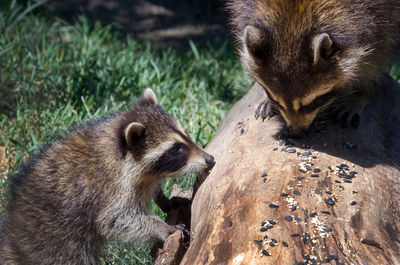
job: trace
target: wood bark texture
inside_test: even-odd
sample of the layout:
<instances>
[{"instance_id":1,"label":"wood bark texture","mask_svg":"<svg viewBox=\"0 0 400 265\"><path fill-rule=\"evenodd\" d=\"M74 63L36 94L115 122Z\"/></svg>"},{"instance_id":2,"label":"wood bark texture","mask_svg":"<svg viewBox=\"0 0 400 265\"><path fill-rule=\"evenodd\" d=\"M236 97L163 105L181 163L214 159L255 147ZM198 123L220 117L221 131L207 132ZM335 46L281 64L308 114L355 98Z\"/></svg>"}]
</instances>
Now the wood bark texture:
<instances>
[{"instance_id":1,"label":"wood bark texture","mask_svg":"<svg viewBox=\"0 0 400 265\"><path fill-rule=\"evenodd\" d=\"M196 193L192 206L191 227L191 244L182 261L182 265L213 264L361 264L365 265L386 264L400 264L400 86L387 74L379 85L377 96L364 112L359 129L343 128L329 122L318 121L310 134L303 138L289 139L282 137L283 124L275 117L263 122L254 118L254 110L265 97L265 92L257 84L235 105L226 117L206 150L217 158L215 167Z\"/></svg>"}]
</instances>

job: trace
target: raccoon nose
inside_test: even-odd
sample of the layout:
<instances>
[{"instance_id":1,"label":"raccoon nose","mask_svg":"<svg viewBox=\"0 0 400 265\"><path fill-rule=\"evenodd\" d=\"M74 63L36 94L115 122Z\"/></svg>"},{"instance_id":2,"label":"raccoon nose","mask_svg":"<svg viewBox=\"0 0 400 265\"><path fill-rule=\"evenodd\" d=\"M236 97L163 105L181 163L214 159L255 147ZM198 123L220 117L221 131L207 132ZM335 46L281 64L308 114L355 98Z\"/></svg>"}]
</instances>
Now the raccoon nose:
<instances>
[{"instance_id":1,"label":"raccoon nose","mask_svg":"<svg viewBox=\"0 0 400 265\"><path fill-rule=\"evenodd\" d=\"M306 128L295 128L289 127L288 130L289 135L296 138L300 138L306 135L308 131L308 129Z\"/></svg>"},{"instance_id":2,"label":"raccoon nose","mask_svg":"<svg viewBox=\"0 0 400 265\"><path fill-rule=\"evenodd\" d=\"M205 155L205 160L208 165L212 164L214 161L214 157L212 155L206 154Z\"/></svg>"}]
</instances>

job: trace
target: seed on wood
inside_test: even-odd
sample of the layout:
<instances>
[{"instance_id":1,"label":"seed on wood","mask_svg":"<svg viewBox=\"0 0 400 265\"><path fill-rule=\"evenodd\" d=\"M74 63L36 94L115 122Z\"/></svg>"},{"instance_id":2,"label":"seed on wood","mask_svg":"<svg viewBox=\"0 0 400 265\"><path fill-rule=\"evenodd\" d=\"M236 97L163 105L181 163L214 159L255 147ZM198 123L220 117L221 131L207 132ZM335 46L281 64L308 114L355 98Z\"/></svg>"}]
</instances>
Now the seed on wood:
<instances>
[{"instance_id":1,"label":"seed on wood","mask_svg":"<svg viewBox=\"0 0 400 265\"><path fill-rule=\"evenodd\" d=\"M268 236L266 235L262 238L265 240L269 239L268 238Z\"/></svg>"},{"instance_id":2,"label":"seed on wood","mask_svg":"<svg viewBox=\"0 0 400 265\"><path fill-rule=\"evenodd\" d=\"M339 172L339 177L345 179L351 179L354 177L349 175L348 175L340 173Z\"/></svg>"},{"instance_id":3,"label":"seed on wood","mask_svg":"<svg viewBox=\"0 0 400 265\"><path fill-rule=\"evenodd\" d=\"M328 215L330 215L330 211L321 210L323 211L320 212Z\"/></svg>"},{"instance_id":4,"label":"seed on wood","mask_svg":"<svg viewBox=\"0 0 400 265\"><path fill-rule=\"evenodd\" d=\"M288 247L288 243L284 241L282 241L282 244L284 247Z\"/></svg>"},{"instance_id":5,"label":"seed on wood","mask_svg":"<svg viewBox=\"0 0 400 265\"><path fill-rule=\"evenodd\" d=\"M332 172L333 172L333 170L331 166L328 166L329 171Z\"/></svg>"},{"instance_id":6,"label":"seed on wood","mask_svg":"<svg viewBox=\"0 0 400 265\"><path fill-rule=\"evenodd\" d=\"M276 244L277 242L277 240L273 238L271 238L271 241Z\"/></svg>"},{"instance_id":7,"label":"seed on wood","mask_svg":"<svg viewBox=\"0 0 400 265\"><path fill-rule=\"evenodd\" d=\"M329 195L332 195L332 191L326 190L325 193Z\"/></svg>"},{"instance_id":8,"label":"seed on wood","mask_svg":"<svg viewBox=\"0 0 400 265\"><path fill-rule=\"evenodd\" d=\"M288 197L288 194L286 193L281 193L280 196L283 197Z\"/></svg>"},{"instance_id":9,"label":"seed on wood","mask_svg":"<svg viewBox=\"0 0 400 265\"><path fill-rule=\"evenodd\" d=\"M302 238L303 244L307 244L308 239L305 237Z\"/></svg>"},{"instance_id":10,"label":"seed on wood","mask_svg":"<svg viewBox=\"0 0 400 265\"><path fill-rule=\"evenodd\" d=\"M354 190L351 192L354 194L358 194L358 192Z\"/></svg>"},{"instance_id":11,"label":"seed on wood","mask_svg":"<svg viewBox=\"0 0 400 265\"><path fill-rule=\"evenodd\" d=\"M266 172L262 173L261 177L267 177L268 176Z\"/></svg>"},{"instance_id":12,"label":"seed on wood","mask_svg":"<svg viewBox=\"0 0 400 265\"><path fill-rule=\"evenodd\" d=\"M314 217L318 214L315 212L313 212L309 214L310 217Z\"/></svg>"},{"instance_id":13,"label":"seed on wood","mask_svg":"<svg viewBox=\"0 0 400 265\"><path fill-rule=\"evenodd\" d=\"M343 163L338 166L342 169L349 169L349 166L347 164L343 164Z\"/></svg>"},{"instance_id":14,"label":"seed on wood","mask_svg":"<svg viewBox=\"0 0 400 265\"><path fill-rule=\"evenodd\" d=\"M292 148L290 148L286 149L286 152L289 153L296 153L297 152L296 149Z\"/></svg>"},{"instance_id":15,"label":"seed on wood","mask_svg":"<svg viewBox=\"0 0 400 265\"><path fill-rule=\"evenodd\" d=\"M299 237L301 235L298 233L294 233L290 235L293 237Z\"/></svg>"},{"instance_id":16,"label":"seed on wood","mask_svg":"<svg viewBox=\"0 0 400 265\"><path fill-rule=\"evenodd\" d=\"M260 230L260 232L266 232L268 229L265 227L261 227Z\"/></svg>"},{"instance_id":17,"label":"seed on wood","mask_svg":"<svg viewBox=\"0 0 400 265\"><path fill-rule=\"evenodd\" d=\"M339 184L339 188L342 190L346 189L343 187L345 186L340 185Z\"/></svg>"},{"instance_id":18,"label":"seed on wood","mask_svg":"<svg viewBox=\"0 0 400 265\"><path fill-rule=\"evenodd\" d=\"M279 205L274 203L272 203L268 205L270 206L268 207L273 208L279 208Z\"/></svg>"},{"instance_id":19,"label":"seed on wood","mask_svg":"<svg viewBox=\"0 0 400 265\"><path fill-rule=\"evenodd\" d=\"M304 234L307 238L311 238L310 234L307 232L304 233Z\"/></svg>"},{"instance_id":20,"label":"seed on wood","mask_svg":"<svg viewBox=\"0 0 400 265\"><path fill-rule=\"evenodd\" d=\"M305 156L309 156L313 153L312 152L308 150L302 153L304 154L301 155Z\"/></svg>"},{"instance_id":21,"label":"seed on wood","mask_svg":"<svg viewBox=\"0 0 400 265\"><path fill-rule=\"evenodd\" d=\"M243 134L245 131L243 128L240 130L240 134Z\"/></svg>"},{"instance_id":22,"label":"seed on wood","mask_svg":"<svg viewBox=\"0 0 400 265\"><path fill-rule=\"evenodd\" d=\"M284 144L284 140L282 139L280 139L278 143L279 146L283 146Z\"/></svg>"},{"instance_id":23,"label":"seed on wood","mask_svg":"<svg viewBox=\"0 0 400 265\"><path fill-rule=\"evenodd\" d=\"M300 166L299 171L303 173L307 173L307 169L302 167L301 168Z\"/></svg>"},{"instance_id":24,"label":"seed on wood","mask_svg":"<svg viewBox=\"0 0 400 265\"><path fill-rule=\"evenodd\" d=\"M304 167L308 170L311 170L312 169L310 165L306 164Z\"/></svg>"},{"instance_id":25,"label":"seed on wood","mask_svg":"<svg viewBox=\"0 0 400 265\"><path fill-rule=\"evenodd\" d=\"M295 206L294 204L291 208L291 210L292 212L296 210L297 208L296 204Z\"/></svg>"},{"instance_id":26,"label":"seed on wood","mask_svg":"<svg viewBox=\"0 0 400 265\"><path fill-rule=\"evenodd\" d=\"M315 173L318 173L322 171L318 168L317 168L313 169L314 174Z\"/></svg>"},{"instance_id":27,"label":"seed on wood","mask_svg":"<svg viewBox=\"0 0 400 265\"><path fill-rule=\"evenodd\" d=\"M301 192L297 190L295 190L292 192L296 195L301 195Z\"/></svg>"},{"instance_id":28,"label":"seed on wood","mask_svg":"<svg viewBox=\"0 0 400 265\"><path fill-rule=\"evenodd\" d=\"M316 159L318 157L314 155L310 157L313 159Z\"/></svg>"},{"instance_id":29,"label":"seed on wood","mask_svg":"<svg viewBox=\"0 0 400 265\"><path fill-rule=\"evenodd\" d=\"M265 226L267 222L266 221L262 221L261 224L261 226Z\"/></svg>"},{"instance_id":30,"label":"seed on wood","mask_svg":"<svg viewBox=\"0 0 400 265\"><path fill-rule=\"evenodd\" d=\"M337 183L341 183L341 181L337 180L334 181Z\"/></svg>"},{"instance_id":31,"label":"seed on wood","mask_svg":"<svg viewBox=\"0 0 400 265\"><path fill-rule=\"evenodd\" d=\"M258 239L260 240L253 240L257 243L262 243L262 240Z\"/></svg>"},{"instance_id":32,"label":"seed on wood","mask_svg":"<svg viewBox=\"0 0 400 265\"><path fill-rule=\"evenodd\" d=\"M271 225L275 225L276 223L276 221L274 220L268 220Z\"/></svg>"},{"instance_id":33,"label":"seed on wood","mask_svg":"<svg viewBox=\"0 0 400 265\"><path fill-rule=\"evenodd\" d=\"M265 227L268 229L268 230L273 228L273 225L269 225Z\"/></svg>"},{"instance_id":34,"label":"seed on wood","mask_svg":"<svg viewBox=\"0 0 400 265\"><path fill-rule=\"evenodd\" d=\"M342 180L346 183L352 183L352 181L348 179L347 179Z\"/></svg>"},{"instance_id":35,"label":"seed on wood","mask_svg":"<svg viewBox=\"0 0 400 265\"><path fill-rule=\"evenodd\" d=\"M328 261L328 262L332 260L338 260L338 256L334 255L329 255L327 259Z\"/></svg>"},{"instance_id":36,"label":"seed on wood","mask_svg":"<svg viewBox=\"0 0 400 265\"><path fill-rule=\"evenodd\" d=\"M311 174L310 176L314 178L317 177L319 177L319 175L317 174Z\"/></svg>"},{"instance_id":37,"label":"seed on wood","mask_svg":"<svg viewBox=\"0 0 400 265\"><path fill-rule=\"evenodd\" d=\"M323 183L324 186L327 187L328 187L328 184L326 180L324 180Z\"/></svg>"},{"instance_id":38,"label":"seed on wood","mask_svg":"<svg viewBox=\"0 0 400 265\"><path fill-rule=\"evenodd\" d=\"M284 219L289 222L293 221L293 217L291 216L285 216Z\"/></svg>"},{"instance_id":39,"label":"seed on wood","mask_svg":"<svg viewBox=\"0 0 400 265\"><path fill-rule=\"evenodd\" d=\"M266 179L265 177L263 180L264 183L268 181L267 177Z\"/></svg>"},{"instance_id":40,"label":"seed on wood","mask_svg":"<svg viewBox=\"0 0 400 265\"><path fill-rule=\"evenodd\" d=\"M272 248L273 247L276 245L272 242L269 242L269 244Z\"/></svg>"},{"instance_id":41,"label":"seed on wood","mask_svg":"<svg viewBox=\"0 0 400 265\"><path fill-rule=\"evenodd\" d=\"M264 250L262 250L262 254L266 256L271 256L271 255L268 251Z\"/></svg>"},{"instance_id":42,"label":"seed on wood","mask_svg":"<svg viewBox=\"0 0 400 265\"><path fill-rule=\"evenodd\" d=\"M353 177L356 177L354 176L358 173L355 171L350 171L348 174Z\"/></svg>"},{"instance_id":43,"label":"seed on wood","mask_svg":"<svg viewBox=\"0 0 400 265\"><path fill-rule=\"evenodd\" d=\"M362 240L361 238L361 243L372 246L376 247L380 249L382 249L379 243L372 239L364 238Z\"/></svg>"},{"instance_id":44,"label":"seed on wood","mask_svg":"<svg viewBox=\"0 0 400 265\"><path fill-rule=\"evenodd\" d=\"M294 220L298 221L296 222L300 222L303 220L301 218L296 216L295 218L294 216Z\"/></svg>"},{"instance_id":45,"label":"seed on wood","mask_svg":"<svg viewBox=\"0 0 400 265\"><path fill-rule=\"evenodd\" d=\"M300 155L302 154L299 152L297 152L298 157Z\"/></svg>"},{"instance_id":46,"label":"seed on wood","mask_svg":"<svg viewBox=\"0 0 400 265\"><path fill-rule=\"evenodd\" d=\"M274 149L273 147L273 151L277 151L278 149L276 146Z\"/></svg>"},{"instance_id":47,"label":"seed on wood","mask_svg":"<svg viewBox=\"0 0 400 265\"><path fill-rule=\"evenodd\" d=\"M333 206L335 203L335 201L331 198L327 198L325 201L328 205Z\"/></svg>"},{"instance_id":48,"label":"seed on wood","mask_svg":"<svg viewBox=\"0 0 400 265\"><path fill-rule=\"evenodd\" d=\"M323 227L323 230L326 232L332 232L332 228L328 227Z\"/></svg>"},{"instance_id":49,"label":"seed on wood","mask_svg":"<svg viewBox=\"0 0 400 265\"><path fill-rule=\"evenodd\" d=\"M349 204L352 206L356 205L358 203L355 201L353 201Z\"/></svg>"}]
</instances>

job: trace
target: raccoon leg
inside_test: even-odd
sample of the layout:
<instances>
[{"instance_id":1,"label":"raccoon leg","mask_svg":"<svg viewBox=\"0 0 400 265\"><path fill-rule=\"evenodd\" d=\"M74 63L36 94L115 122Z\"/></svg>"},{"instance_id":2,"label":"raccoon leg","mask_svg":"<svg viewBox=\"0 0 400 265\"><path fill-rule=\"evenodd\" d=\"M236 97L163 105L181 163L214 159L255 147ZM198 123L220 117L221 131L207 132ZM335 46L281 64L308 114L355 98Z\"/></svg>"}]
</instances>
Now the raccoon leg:
<instances>
[{"instance_id":1,"label":"raccoon leg","mask_svg":"<svg viewBox=\"0 0 400 265\"><path fill-rule=\"evenodd\" d=\"M268 98L267 98L259 104L256 110L254 115L257 120L261 115L262 122L263 121L267 118L269 119L275 115L275 113L272 108L271 104Z\"/></svg>"},{"instance_id":2,"label":"raccoon leg","mask_svg":"<svg viewBox=\"0 0 400 265\"><path fill-rule=\"evenodd\" d=\"M171 227L158 217L153 215L149 215L144 212L131 211L120 214L115 218L108 218L101 226L102 233L106 237L111 239L114 238L127 243L137 241L144 243L153 243L164 242L170 234Z\"/></svg>"},{"instance_id":3,"label":"raccoon leg","mask_svg":"<svg viewBox=\"0 0 400 265\"><path fill-rule=\"evenodd\" d=\"M170 212L173 208L173 205L171 201L168 197L166 197L161 188L160 186L159 188L156 195L156 196L154 200L157 205L159 206L162 211L166 213Z\"/></svg>"}]
</instances>

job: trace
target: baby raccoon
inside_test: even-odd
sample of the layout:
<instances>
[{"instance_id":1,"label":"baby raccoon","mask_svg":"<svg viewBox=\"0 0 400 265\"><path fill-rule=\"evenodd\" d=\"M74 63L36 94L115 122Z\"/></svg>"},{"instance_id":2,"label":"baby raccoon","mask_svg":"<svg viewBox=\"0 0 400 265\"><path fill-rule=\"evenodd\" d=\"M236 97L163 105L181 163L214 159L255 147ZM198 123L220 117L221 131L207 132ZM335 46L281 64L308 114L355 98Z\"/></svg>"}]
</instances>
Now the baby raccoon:
<instances>
[{"instance_id":1,"label":"baby raccoon","mask_svg":"<svg viewBox=\"0 0 400 265\"><path fill-rule=\"evenodd\" d=\"M308 128L317 115L328 108L334 108L339 118L345 126L350 124L354 127L358 127L362 110L374 95L374 83L379 82L382 75L391 65L393 56L399 52L400 28L400 0L248 0L228 0L228 8L231 14L231 21L235 35L240 45L242 61L252 76L266 91L268 99L261 104L256 112L256 119L261 115L263 119L273 115L275 110L279 111L291 133L296 134Z\"/></svg>"},{"instance_id":2,"label":"baby raccoon","mask_svg":"<svg viewBox=\"0 0 400 265\"><path fill-rule=\"evenodd\" d=\"M148 213L149 205L163 178L183 173L208 171L214 166L214 158L191 141L176 121L158 105L154 92L150 89L146 89L133 108L96 121L92 121L50 144L37 156L24 165L18 175L11 179L9 201L3 226L4 239L1 257L6 265L17 264L99 264L103 246L106 241L114 239L124 242L138 241L145 242L157 242L165 240L174 229L159 218Z\"/></svg>"}]
</instances>

